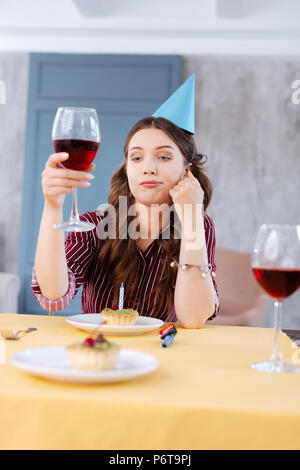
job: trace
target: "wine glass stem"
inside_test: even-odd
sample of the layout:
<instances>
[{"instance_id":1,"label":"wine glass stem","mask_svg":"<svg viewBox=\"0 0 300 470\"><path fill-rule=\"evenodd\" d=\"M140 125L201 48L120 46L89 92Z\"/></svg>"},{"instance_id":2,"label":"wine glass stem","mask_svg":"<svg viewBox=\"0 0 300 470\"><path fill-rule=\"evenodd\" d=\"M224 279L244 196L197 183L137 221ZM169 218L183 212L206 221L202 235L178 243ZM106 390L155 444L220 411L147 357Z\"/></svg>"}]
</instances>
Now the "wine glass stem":
<instances>
[{"instance_id":1,"label":"wine glass stem","mask_svg":"<svg viewBox=\"0 0 300 470\"><path fill-rule=\"evenodd\" d=\"M278 338L280 330L281 324L281 322L282 302L275 300L274 303L274 326L275 330L274 335L274 339L273 348L270 360L277 362L275 363L280 363L283 361L283 357L281 352L280 350Z\"/></svg>"},{"instance_id":2,"label":"wine glass stem","mask_svg":"<svg viewBox=\"0 0 300 470\"><path fill-rule=\"evenodd\" d=\"M79 218L77 202L77 187L72 186L72 207L71 212L70 221L75 222L79 221L80 220Z\"/></svg>"}]
</instances>

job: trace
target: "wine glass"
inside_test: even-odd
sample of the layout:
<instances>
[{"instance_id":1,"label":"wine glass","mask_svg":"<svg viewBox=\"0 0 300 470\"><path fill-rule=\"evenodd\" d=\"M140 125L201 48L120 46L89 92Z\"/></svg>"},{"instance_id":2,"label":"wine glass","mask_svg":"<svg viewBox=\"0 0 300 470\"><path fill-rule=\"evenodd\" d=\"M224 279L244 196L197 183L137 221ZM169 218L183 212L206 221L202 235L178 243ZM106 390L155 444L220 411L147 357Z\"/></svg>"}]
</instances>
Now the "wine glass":
<instances>
[{"instance_id":1,"label":"wine glass","mask_svg":"<svg viewBox=\"0 0 300 470\"><path fill-rule=\"evenodd\" d=\"M273 348L270 359L264 362L256 362L251 364L251 367L257 370L267 372L300 372L300 368L283 361L283 356L278 344L278 338L280 331L280 327L282 307L283 300L295 292L300 285L300 242L297 231L297 226L274 224L265 224L260 226L256 239L252 256L251 263L253 272L258 282L265 292L274 299L274 322L275 330Z\"/></svg>"},{"instance_id":2,"label":"wine glass","mask_svg":"<svg viewBox=\"0 0 300 470\"><path fill-rule=\"evenodd\" d=\"M94 159L100 146L101 136L99 122L96 110L92 108L68 107L59 107L54 120L52 131L52 139L55 152L68 152L69 158L59 165L66 168L81 171L86 170ZM77 187L72 187L72 208L69 221L54 225L54 229L60 229L69 232L83 232L91 230L95 228L94 224L89 222L81 221L79 217L77 205Z\"/></svg>"}]
</instances>

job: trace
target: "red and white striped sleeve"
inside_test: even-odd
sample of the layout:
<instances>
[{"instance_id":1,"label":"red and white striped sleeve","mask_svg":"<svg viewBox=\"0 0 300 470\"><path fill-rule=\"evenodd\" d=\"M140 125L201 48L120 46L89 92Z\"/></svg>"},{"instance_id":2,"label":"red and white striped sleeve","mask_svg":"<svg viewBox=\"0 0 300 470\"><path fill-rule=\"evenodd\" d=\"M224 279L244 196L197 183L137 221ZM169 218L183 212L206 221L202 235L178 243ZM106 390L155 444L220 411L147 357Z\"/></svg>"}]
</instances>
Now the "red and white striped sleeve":
<instances>
[{"instance_id":1,"label":"red and white striped sleeve","mask_svg":"<svg viewBox=\"0 0 300 470\"><path fill-rule=\"evenodd\" d=\"M208 263L212 265L213 272L216 272L215 257L216 241L214 224L211 218L205 213L204 223L206 242L208 259ZM216 317L219 311L219 299L216 281L215 278L212 278L215 290L215 309L213 315L207 320L211 320Z\"/></svg>"},{"instance_id":2,"label":"red and white striped sleeve","mask_svg":"<svg viewBox=\"0 0 300 470\"><path fill-rule=\"evenodd\" d=\"M75 296L80 286L86 282L86 275L96 256L100 241L97 235L97 227L100 220L99 213L95 212L88 212L80 216L80 220L94 222L96 226L96 229L86 232L69 232L65 240L65 249L67 262L69 281L69 288L67 292L63 297L53 300L46 298L42 293L36 277L34 267L32 277L31 286L34 295L44 310L55 311L61 310L67 307Z\"/></svg>"},{"instance_id":3,"label":"red and white striped sleeve","mask_svg":"<svg viewBox=\"0 0 300 470\"><path fill-rule=\"evenodd\" d=\"M69 283L69 288L66 294L62 297L55 300L49 299L43 295L39 286L36 276L34 268L33 267L31 286L34 295L40 304L42 308L48 311L57 311L66 308L74 297L78 289L76 289L76 279L73 273L68 269Z\"/></svg>"}]
</instances>

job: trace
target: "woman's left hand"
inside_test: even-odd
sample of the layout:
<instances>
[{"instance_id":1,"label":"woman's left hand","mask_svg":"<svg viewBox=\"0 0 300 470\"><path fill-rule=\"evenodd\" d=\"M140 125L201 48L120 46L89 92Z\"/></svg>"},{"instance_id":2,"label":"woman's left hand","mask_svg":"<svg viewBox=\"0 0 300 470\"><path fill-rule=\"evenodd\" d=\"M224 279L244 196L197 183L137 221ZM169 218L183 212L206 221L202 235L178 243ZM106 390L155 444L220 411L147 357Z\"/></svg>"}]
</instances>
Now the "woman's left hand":
<instances>
[{"instance_id":1,"label":"woman's left hand","mask_svg":"<svg viewBox=\"0 0 300 470\"><path fill-rule=\"evenodd\" d=\"M195 178L191 171L187 169L187 172L183 179L176 184L169 192L174 204L175 209L182 224L183 223L182 218L185 208L188 208L188 211L197 208L202 211L203 200L204 196L204 192L197 178Z\"/></svg>"}]
</instances>

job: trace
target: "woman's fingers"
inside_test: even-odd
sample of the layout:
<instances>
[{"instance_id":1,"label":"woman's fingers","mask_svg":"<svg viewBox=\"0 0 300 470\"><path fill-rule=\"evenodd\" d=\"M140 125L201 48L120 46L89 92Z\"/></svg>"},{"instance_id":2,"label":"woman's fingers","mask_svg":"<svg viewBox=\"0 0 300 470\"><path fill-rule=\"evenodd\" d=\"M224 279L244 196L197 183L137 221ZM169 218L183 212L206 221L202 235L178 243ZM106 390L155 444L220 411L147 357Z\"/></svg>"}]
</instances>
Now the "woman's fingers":
<instances>
[{"instance_id":1,"label":"woman's fingers","mask_svg":"<svg viewBox=\"0 0 300 470\"><path fill-rule=\"evenodd\" d=\"M50 171L60 172L56 174L60 177L76 179L83 179L87 177L87 173L92 172L96 165L93 163L90 164L88 168L84 171L73 170L59 166L59 163L68 160L69 154L65 152L61 152L50 155L46 164L45 170ZM93 179L93 177L88 179Z\"/></svg>"},{"instance_id":2,"label":"woman's fingers","mask_svg":"<svg viewBox=\"0 0 300 470\"><path fill-rule=\"evenodd\" d=\"M56 168L59 162L67 160L69 156L69 154L65 152L61 152L57 153L51 154L46 163L46 167L52 168Z\"/></svg>"},{"instance_id":3,"label":"woman's fingers","mask_svg":"<svg viewBox=\"0 0 300 470\"><path fill-rule=\"evenodd\" d=\"M89 173L85 171L79 171L62 168L57 168L49 167L44 170L44 176L45 176L53 178L58 178L76 180L90 180L94 179L94 176Z\"/></svg>"},{"instance_id":4,"label":"woman's fingers","mask_svg":"<svg viewBox=\"0 0 300 470\"><path fill-rule=\"evenodd\" d=\"M47 197L51 197L58 196L64 194L72 193L72 188L70 188L62 186L61 187L57 186L53 186L48 188L47 188L44 194Z\"/></svg>"},{"instance_id":5,"label":"woman's fingers","mask_svg":"<svg viewBox=\"0 0 300 470\"><path fill-rule=\"evenodd\" d=\"M84 187L89 186L92 184L90 182L76 179L71 179L55 178L51 178L51 180L49 179L48 181L48 185L51 185L51 187L60 187L58 186L65 187L71 187L75 186Z\"/></svg>"},{"instance_id":6,"label":"woman's fingers","mask_svg":"<svg viewBox=\"0 0 300 470\"><path fill-rule=\"evenodd\" d=\"M67 152L61 152L50 155L42 173L42 187L45 200L47 200L56 207L62 207L65 199L64 195L72 192L72 187L86 187L90 186L90 180L94 179L94 176L90 172L95 168L95 164L91 163L86 171L77 171L65 168L58 163L62 163L70 157Z\"/></svg>"},{"instance_id":7,"label":"woman's fingers","mask_svg":"<svg viewBox=\"0 0 300 470\"><path fill-rule=\"evenodd\" d=\"M65 176L75 178L77 173L84 173L92 171L96 167L95 163L90 163L90 164L86 170L82 171L75 170L71 170L68 168L64 168L60 166L59 167L59 163L68 160L69 156L70 155L66 152L61 152L57 153L54 153L49 157L47 162L45 168L50 168L58 170L62 170L68 172L69 172L70 176Z\"/></svg>"}]
</instances>

